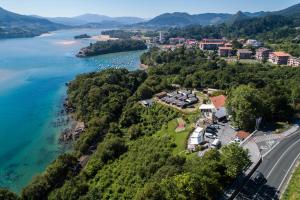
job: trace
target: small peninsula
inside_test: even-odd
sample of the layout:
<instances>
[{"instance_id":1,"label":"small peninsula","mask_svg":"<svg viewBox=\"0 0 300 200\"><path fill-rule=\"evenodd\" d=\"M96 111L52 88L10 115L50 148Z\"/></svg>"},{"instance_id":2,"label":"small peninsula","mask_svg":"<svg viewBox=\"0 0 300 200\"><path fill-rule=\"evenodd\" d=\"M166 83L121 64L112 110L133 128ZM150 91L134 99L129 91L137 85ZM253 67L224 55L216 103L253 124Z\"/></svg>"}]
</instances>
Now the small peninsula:
<instances>
[{"instance_id":1,"label":"small peninsula","mask_svg":"<svg viewBox=\"0 0 300 200\"><path fill-rule=\"evenodd\" d=\"M84 39L91 38L91 36L87 34L80 34L82 35L78 35L74 36L74 39Z\"/></svg>"},{"instance_id":2,"label":"small peninsula","mask_svg":"<svg viewBox=\"0 0 300 200\"><path fill-rule=\"evenodd\" d=\"M99 41L93 44L91 43L89 47L82 48L76 56L79 57L88 57L106 54L113 53L128 51L143 50L147 49L147 45L142 41L138 40L127 39L129 40L115 40L103 41Z\"/></svg>"}]
</instances>

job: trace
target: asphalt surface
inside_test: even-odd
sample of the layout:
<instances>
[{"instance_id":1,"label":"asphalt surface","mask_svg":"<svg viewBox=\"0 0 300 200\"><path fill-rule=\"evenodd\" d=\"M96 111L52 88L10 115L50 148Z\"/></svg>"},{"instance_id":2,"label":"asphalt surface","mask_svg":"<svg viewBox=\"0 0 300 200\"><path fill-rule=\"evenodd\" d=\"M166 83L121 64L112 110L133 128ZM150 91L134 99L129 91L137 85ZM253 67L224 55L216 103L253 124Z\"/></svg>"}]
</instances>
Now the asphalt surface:
<instances>
[{"instance_id":1,"label":"asphalt surface","mask_svg":"<svg viewBox=\"0 0 300 200\"><path fill-rule=\"evenodd\" d=\"M249 180L243 187L240 192L236 197L235 200L246 199L269 200L278 199L290 175L294 165L300 156L300 133L299 129L296 133L284 139L273 149L263 159L261 164ZM263 176L263 178L259 180L255 179L256 175L260 172Z\"/></svg>"}]
</instances>

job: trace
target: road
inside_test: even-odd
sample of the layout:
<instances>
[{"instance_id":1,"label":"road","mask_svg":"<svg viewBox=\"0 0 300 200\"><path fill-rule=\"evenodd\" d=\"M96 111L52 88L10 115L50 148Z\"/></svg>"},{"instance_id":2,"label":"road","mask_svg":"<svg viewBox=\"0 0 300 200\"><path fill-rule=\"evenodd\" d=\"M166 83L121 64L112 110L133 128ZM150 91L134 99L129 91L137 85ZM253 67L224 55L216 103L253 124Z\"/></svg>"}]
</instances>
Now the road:
<instances>
[{"instance_id":1,"label":"road","mask_svg":"<svg viewBox=\"0 0 300 200\"><path fill-rule=\"evenodd\" d=\"M262 162L254 174L244 186L236 197L236 200L244 199L271 200L275 199L279 199L280 193L289 177L293 167L296 162L300 156L300 133L299 129L296 133L284 139L268 154L264 157ZM265 181L255 181L254 177L259 172L263 174Z\"/></svg>"}]
</instances>

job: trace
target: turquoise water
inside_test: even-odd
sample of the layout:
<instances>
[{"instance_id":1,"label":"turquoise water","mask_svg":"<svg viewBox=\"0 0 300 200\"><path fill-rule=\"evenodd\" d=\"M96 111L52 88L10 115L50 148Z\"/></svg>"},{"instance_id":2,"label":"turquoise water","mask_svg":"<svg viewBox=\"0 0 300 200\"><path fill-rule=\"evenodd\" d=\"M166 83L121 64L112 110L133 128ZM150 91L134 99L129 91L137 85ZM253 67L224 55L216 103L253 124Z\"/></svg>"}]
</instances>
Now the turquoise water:
<instances>
[{"instance_id":1,"label":"turquoise water","mask_svg":"<svg viewBox=\"0 0 300 200\"><path fill-rule=\"evenodd\" d=\"M79 59L74 56L80 48L89 44L91 40L73 40L73 36L84 33L93 34L99 34L101 30L63 30L39 37L24 39L20 39L0 40L0 187L5 187L18 192L38 173L43 171L48 164L64 151L64 147L58 144L58 138L62 129L51 124L58 118L58 113L61 109L62 103L66 93L66 88L65 83L73 79L78 74L102 69L112 67L125 67L131 70L136 69L139 64L139 57L142 51L111 54L91 58Z\"/></svg>"}]
</instances>

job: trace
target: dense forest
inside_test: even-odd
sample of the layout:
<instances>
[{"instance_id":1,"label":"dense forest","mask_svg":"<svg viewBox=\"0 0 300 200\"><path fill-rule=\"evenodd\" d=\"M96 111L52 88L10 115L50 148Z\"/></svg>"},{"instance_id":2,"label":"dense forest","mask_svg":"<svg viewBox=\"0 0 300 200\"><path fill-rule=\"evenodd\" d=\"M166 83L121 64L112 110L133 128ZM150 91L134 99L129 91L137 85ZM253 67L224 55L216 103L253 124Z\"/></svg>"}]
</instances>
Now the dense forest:
<instances>
[{"instance_id":1,"label":"dense forest","mask_svg":"<svg viewBox=\"0 0 300 200\"><path fill-rule=\"evenodd\" d=\"M87 57L94 56L111 53L121 52L126 51L143 50L147 49L147 48L146 44L142 41L129 39L127 40L118 40L100 41L93 44L91 42L90 46L81 49L79 53L76 55L79 57Z\"/></svg>"},{"instance_id":2,"label":"dense forest","mask_svg":"<svg viewBox=\"0 0 300 200\"><path fill-rule=\"evenodd\" d=\"M224 90L228 97L227 106L235 126L245 130L253 130L256 118L263 117L263 123L292 120L296 112L300 110L300 69L266 64L244 64L239 62L228 64L214 53L203 52L198 48L189 48L182 47L171 51L159 51L155 47L141 56L141 62L150 66L148 71L129 71L125 69L111 69L80 75L68 85L68 106L75 108L74 116L85 123L87 128L74 145L74 151L60 156L48 166L44 173L37 176L22 190L20 197L4 189L0 189L0 199L15 199L34 200L53 199L57 200L126 199L148 200L190 199L217 199L222 193L249 164L249 153L234 143L218 150L211 149L202 157L185 151L187 136L172 133L172 123L179 117L192 124L198 116L197 112L189 115L157 103L149 108L142 106L138 101L152 97L155 93L172 88L172 84L178 84L186 88L194 89L215 88ZM291 49L289 45L298 32L294 27L299 24L295 18L272 16L258 19L250 19L234 23L235 28L231 29L232 25L206 26L208 27L192 26L184 28L172 28L167 37L180 36L199 39L203 37L251 37L267 41L275 48L279 48L276 42L283 41L284 48ZM145 49L145 43L128 40L100 42L86 48L91 52L88 56L127 50ZM87 164L83 166L79 165L78 159L83 156L89 157Z\"/></svg>"},{"instance_id":3,"label":"dense forest","mask_svg":"<svg viewBox=\"0 0 300 200\"><path fill-rule=\"evenodd\" d=\"M65 154L61 156L50 165L44 173L34 178L32 182L22 190L21 199L139 199L216 199L222 192L249 163L248 153L237 145L232 145L222 148L221 151L213 150L209 151L204 157L200 158L192 154L179 154L178 151L185 151L185 145L178 147L177 135L173 135L163 130L169 126L169 122L181 116L188 121L195 122L190 117L171 108L156 103L150 108L143 107L138 101L151 96L156 92L170 87L168 77L162 73L158 75L153 72L148 74L143 71L136 71L130 72L124 69L109 69L100 72L81 75L71 82L68 91L68 100L70 105L76 109L75 116L87 124L87 129L75 144L75 148L73 154ZM89 162L80 170L77 160L82 155L90 156ZM6 190L1 190L0 195L14 199L19 198Z\"/></svg>"}]
</instances>

